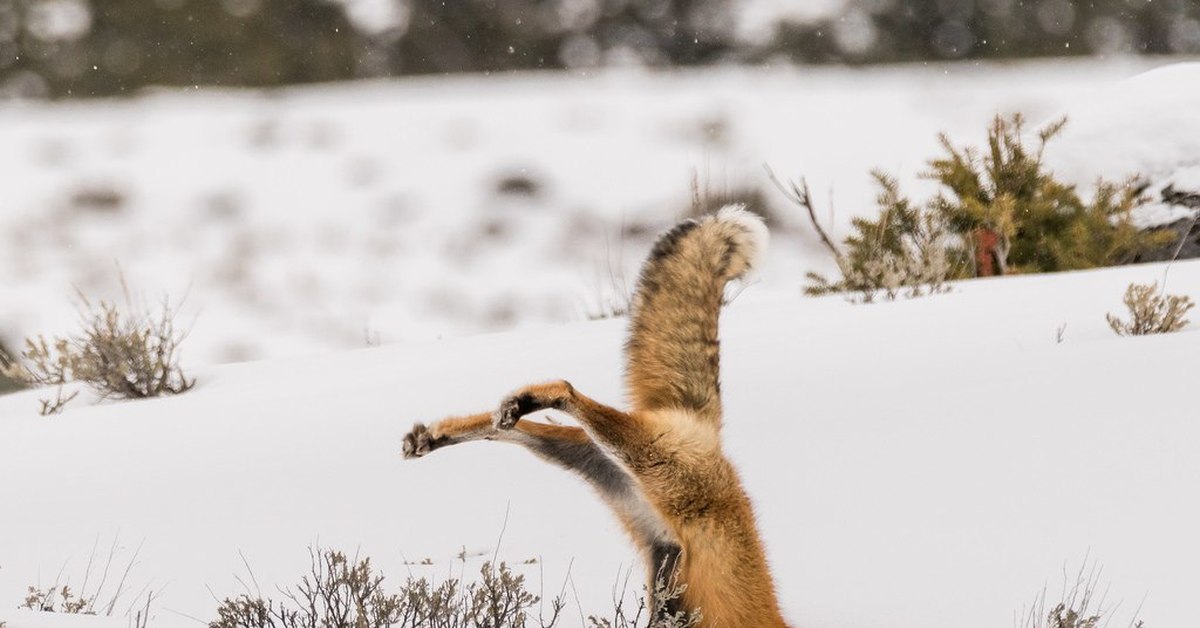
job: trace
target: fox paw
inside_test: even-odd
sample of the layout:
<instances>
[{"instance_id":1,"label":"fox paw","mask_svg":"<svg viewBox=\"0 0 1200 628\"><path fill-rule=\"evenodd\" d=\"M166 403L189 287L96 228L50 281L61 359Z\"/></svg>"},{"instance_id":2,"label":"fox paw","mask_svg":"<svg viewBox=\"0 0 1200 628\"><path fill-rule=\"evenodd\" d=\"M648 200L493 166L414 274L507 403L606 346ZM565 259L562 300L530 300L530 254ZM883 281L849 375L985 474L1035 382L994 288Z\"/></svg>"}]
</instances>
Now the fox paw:
<instances>
[{"instance_id":1,"label":"fox paw","mask_svg":"<svg viewBox=\"0 0 1200 628\"><path fill-rule=\"evenodd\" d=\"M556 382L528 387L503 399L493 416L493 423L495 428L501 430L508 430L513 428L519 419L527 415L546 409L556 409L563 410L574 391L569 383L560 380Z\"/></svg>"},{"instance_id":2,"label":"fox paw","mask_svg":"<svg viewBox=\"0 0 1200 628\"><path fill-rule=\"evenodd\" d=\"M407 459L412 459L421 457L431 452L435 447L435 440L431 435L428 428L423 423L415 423L409 433L404 436L402 447L403 457Z\"/></svg>"},{"instance_id":3,"label":"fox paw","mask_svg":"<svg viewBox=\"0 0 1200 628\"><path fill-rule=\"evenodd\" d=\"M493 418L494 428L501 430L509 430L513 428L521 417L535 411L532 395L525 393L508 396L502 400Z\"/></svg>"}]
</instances>

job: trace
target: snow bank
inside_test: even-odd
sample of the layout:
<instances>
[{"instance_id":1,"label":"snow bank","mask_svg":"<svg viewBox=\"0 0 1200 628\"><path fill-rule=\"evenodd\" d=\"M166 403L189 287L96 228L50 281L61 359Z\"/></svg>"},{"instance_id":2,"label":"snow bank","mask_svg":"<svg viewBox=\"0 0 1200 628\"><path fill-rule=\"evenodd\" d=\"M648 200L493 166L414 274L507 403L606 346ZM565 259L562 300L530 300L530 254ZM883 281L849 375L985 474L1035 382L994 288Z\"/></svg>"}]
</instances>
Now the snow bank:
<instances>
[{"instance_id":1,"label":"snow bank","mask_svg":"<svg viewBox=\"0 0 1200 628\"><path fill-rule=\"evenodd\" d=\"M1046 585L1054 596L1064 567L1074 569L1087 555L1099 562L1124 613L1140 604L1148 626L1187 626L1195 614L1200 508L1193 497L1200 472L1200 424L1188 409L1200 339L1195 326L1172 336L1118 339L1107 327L1103 314L1118 311L1126 284L1163 279L1162 264L1091 272L969 282L937 297L864 306L755 288L743 292L723 315L723 363L728 448L755 502L788 618L805 627L916 628L1003 626ZM437 342L402 344L311 358L225 366L200 371L198 388L178 399L76 406L52 420L35 416L36 392L0 397L0 565L0 609L14 607L28 583L48 584L58 572L77 584L93 544L120 538L118 563L143 543L132 581L160 591L155 626L187 626L212 617L217 598L242 591L233 576L247 577L242 555L265 592L294 581L306 568L308 543L368 554L389 577L469 575L495 554L555 593L569 576L585 614L607 608L613 584L635 558L612 518L580 482L515 448L491 442L452 448L417 461L400 460L400 439L412 422L489 408L517 385L562 376L597 399L620 404L622 321L604 321ZM1173 265L1168 288L1200 299L1200 261Z\"/></svg>"},{"instance_id":2,"label":"snow bank","mask_svg":"<svg viewBox=\"0 0 1200 628\"><path fill-rule=\"evenodd\" d=\"M10 616L0 611L0 618L5 618L5 628L129 628L131 624L126 617L113 617L37 612L23 610L13 612Z\"/></svg>"},{"instance_id":3,"label":"snow bank","mask_svg":"<svg viewBox=\"0 0 1200 628\"><path fill-rule=\"evenodd\" d=\"M1061 137L1048 146L1046 161L1058 175L1079 185L1082 192L1090 190L1098 178L1117 181L1136 176L1144 178L1152 184L1147 193L1156 201L1161 198L1161 190L1168 186L1200 192L1200 62L1168 65L1096 90L1066 107L1063 113L1069 122ZM1167 224L1194 214L1191 210L1154 201L1138 211L1139 222L1148 226Z\"/></svg>"}]
</instances>

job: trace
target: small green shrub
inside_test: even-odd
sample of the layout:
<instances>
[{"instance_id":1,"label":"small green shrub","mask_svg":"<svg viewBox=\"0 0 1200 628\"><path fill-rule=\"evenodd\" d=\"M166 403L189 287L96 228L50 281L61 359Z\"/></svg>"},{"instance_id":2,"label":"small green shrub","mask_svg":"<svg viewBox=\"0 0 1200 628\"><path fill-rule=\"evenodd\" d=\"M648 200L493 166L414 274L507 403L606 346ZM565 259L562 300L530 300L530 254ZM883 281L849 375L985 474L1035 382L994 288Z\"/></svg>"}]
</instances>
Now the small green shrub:
<instances>
[{"instance_id":1,"label":"small green shrub","mask_svg":"<svg viewBox=\"0 0 1200 628\"><path fill-rule=\"evenodd\" d=\"M1129 321L1124 320L1112 314L1106 314L1107 321L1114 332L1121 336L1169 333L1180 330L1187 325L1186 313L1194 306L1194 302L1186 295L1165 295L1160 292L1156 282L1151 284L1130 284L1127 288L1123 301L1129 311Z\"/></svg>"},{"instance_id":2,"label":"small green shrub","mask_svg":"<svg viewBox=\"0 0 1200 628\"><path fill-rule=\"evenodd\" d=\"M852 234L843 240L844 254L819 224L806 183L777 186L794 202L803 207L821 239L837 261L841 277L834 280L809 272L807 293L857 292L857 300L870 303L878 293L891 300L905 291L910 297L945 290L947 280L1005 274L1064 271L1132 263L1142 254L1173 243L1176 237L1170 229L1143 232L1132 223L1132 211L1145 200L1133 182L1119 185L1099 181L1092 202L1084 202L1073 186L1060 182L1044 166L1042 158L1046 144L1061 132L1065 118L1040 130L1036 146L1027 146L1023 140L1024 122L1020 114L1008 118L997 116L987 131L986 151L955 147L944 134L940 139L945 155L931 160L924 176L939 183L939 193L927 204L917 205L902 195L895 180L880 172L871 173L880 187L878 219L854 218Z\"/></svg>"},{"instance_id":3,"label":"small green shrub","mask_svg":"<svg viewBox=\"0 0 1200 628\"><path fill-rule=\"evenodd\" d=\"M938 182L943 188L930 207L946 219L952 231L959 235L972 263L973 276L1064 271L1131 263L1139 253L1172 243L1175 235L1165 230L1144 233L1131 222L1131 211L1145 200L1132 182L1120 185L1099 181L1092 202L1084 203L1073 186L1060 182L1044 167L1043 154L1047 143L1061 132L1066 123L1065 118L1052 122L1037 133L1038 141L1032 148L1024 143L1024 119L1018 114L1008 118L997 116L988 130L986 148L982 155L972 148L958 149L943 135L939 138L946 155L930 162L927 177Z\"/></svg>"},{"instance_id":4,"label":"small green shrub","mask_svg":"<svg viewBox=\"0 0 1200 628\"><path fill-rule=\"evenodd\" d=\"M134 306L126 290L126 307L124 311L114 304L104 301L95 304L79 294L82 330L75 335L49 338L40 335L26 339L24 349L18 358L0 356L0 370L8 377L36 387L55 387L55 397L42 400L42 415L55 414L79 392L65 392L65 384L77 381L87 385L103 399L112 397L126 399L144 398L186 392L196 381L187 377L179 364L180 345L186 335L177 330L174 323L175 311L166 300L157 312Z\"/></svg>"}]
</instances>

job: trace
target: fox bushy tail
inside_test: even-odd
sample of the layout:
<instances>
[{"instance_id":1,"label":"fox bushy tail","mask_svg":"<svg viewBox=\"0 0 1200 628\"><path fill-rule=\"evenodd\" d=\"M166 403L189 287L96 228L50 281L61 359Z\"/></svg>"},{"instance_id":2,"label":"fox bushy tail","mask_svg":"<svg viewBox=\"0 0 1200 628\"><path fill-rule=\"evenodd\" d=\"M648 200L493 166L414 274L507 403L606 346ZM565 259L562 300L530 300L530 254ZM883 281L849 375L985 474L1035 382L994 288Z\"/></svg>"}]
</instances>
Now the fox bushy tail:
<instances>
[{"instance_id":1,"label":"fox bushy tail","mask_svg":"<svg viewBox=\"0 0 1200 628\"><path fill-rule=\"evenodd\" d=\"M674 408L693 412L700 420L720 421L718 318L726 283L756 270L768 244L768 232L761 218L737 205L730 205L711 215L680 223L658 239L642 269L632 303L630 331L626 347L626 380L633 408L639 412Z\"/></svg>"}]
</instances>

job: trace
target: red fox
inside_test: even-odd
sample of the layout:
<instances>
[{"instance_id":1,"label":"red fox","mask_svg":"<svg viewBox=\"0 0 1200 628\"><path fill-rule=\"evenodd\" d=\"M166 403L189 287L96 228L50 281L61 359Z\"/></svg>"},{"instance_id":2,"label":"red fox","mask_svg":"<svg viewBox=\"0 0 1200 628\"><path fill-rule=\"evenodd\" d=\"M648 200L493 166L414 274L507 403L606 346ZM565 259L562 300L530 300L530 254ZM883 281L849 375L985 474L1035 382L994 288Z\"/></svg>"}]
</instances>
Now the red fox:
<instances>
[{"instance_id":1,"label":"red fox","mask_svg":"<svg viewBox=\"0 0 1200 628\"><path fill-rule=\"evenodd\" d=\"M726 283L754 271L766 249L768 234L762 220L738 206L728 206L716 214L678 224L657 240L640 274L631 309L630 330L626 345L626 382L632 406L628 412L608 407L583 395L565 380L527 386L504 398L495 412L445 419L429 426L416 424L404 440L404 457L420 457L440 447L475 440L494 440L520 444L545 459L579 474L599 492L631 535L648 566L649 592L664 576L684 585L681 597L665 604L654 601L654 613L700 612L704 628L785 628L751 505L734 468L722 453L720 435L722 416L719 381L718 319ZM562 411L577 420L581 428L544 424L523 417L545 409Z\"/></svg>"}]
</instances>

